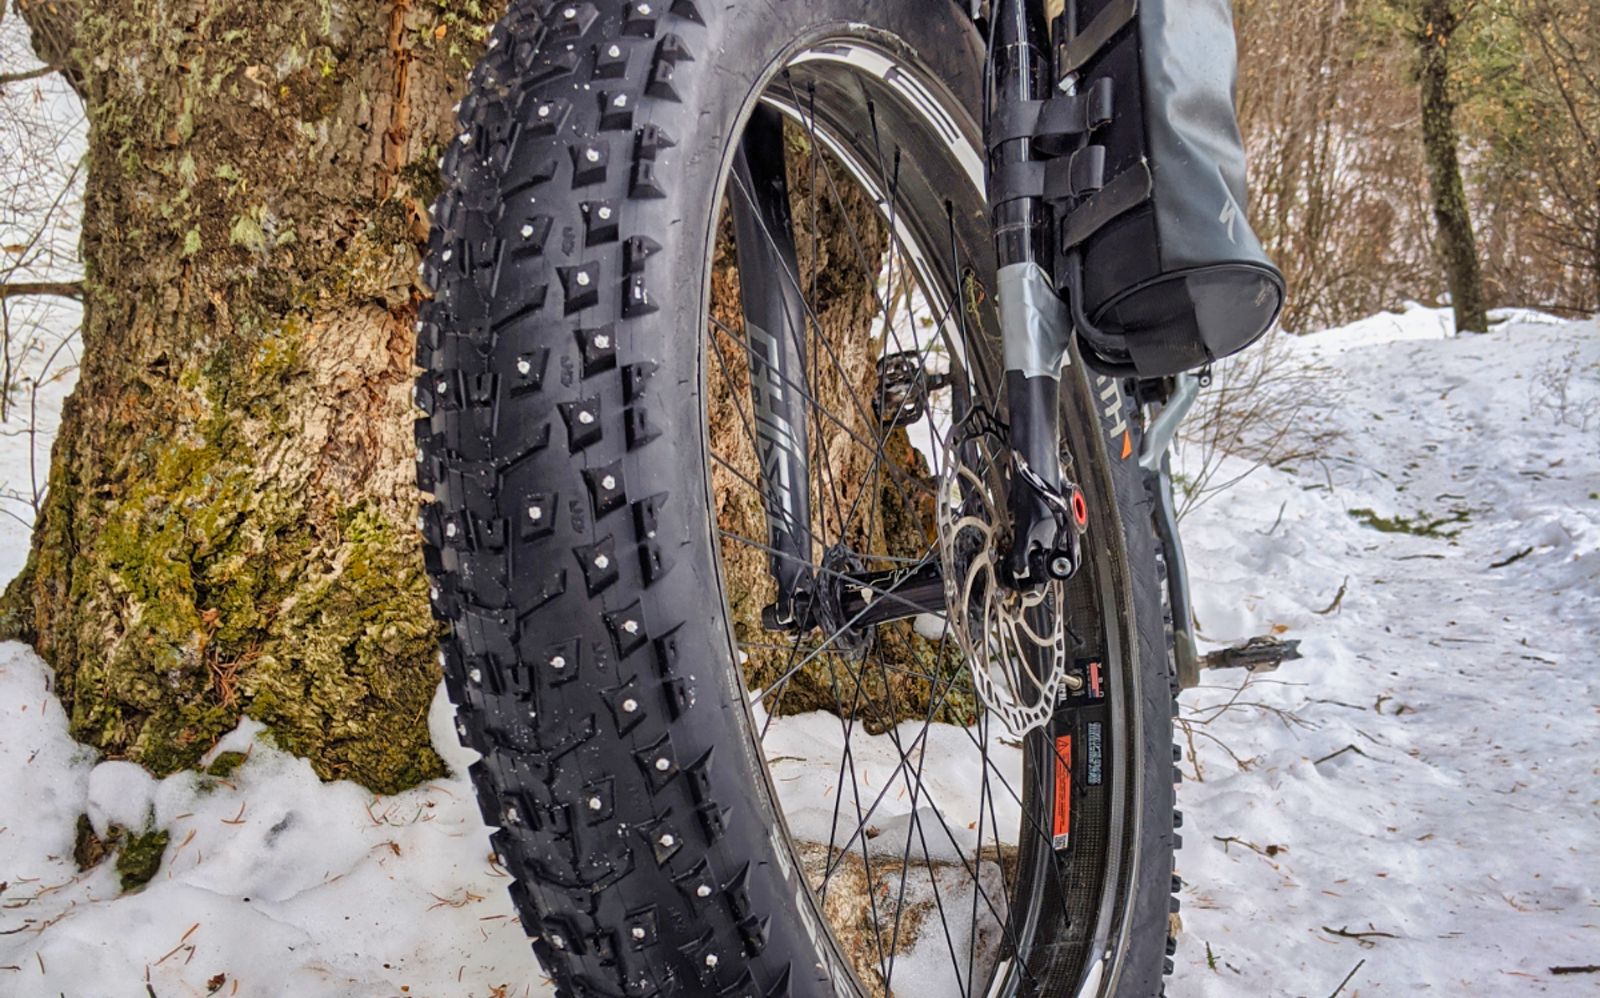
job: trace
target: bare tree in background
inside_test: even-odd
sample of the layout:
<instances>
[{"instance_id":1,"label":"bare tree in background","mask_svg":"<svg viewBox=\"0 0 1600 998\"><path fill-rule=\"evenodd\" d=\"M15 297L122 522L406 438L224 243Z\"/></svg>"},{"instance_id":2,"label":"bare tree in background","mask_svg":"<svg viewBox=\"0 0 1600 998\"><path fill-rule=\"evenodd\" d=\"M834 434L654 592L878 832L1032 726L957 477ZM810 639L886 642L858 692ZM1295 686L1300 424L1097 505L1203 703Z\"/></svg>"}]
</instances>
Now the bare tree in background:
<instances>
[{"instance_id":1,"label":"bare tree in background","mask_svg":"<svg viewBox=\"0 0 1600 998\"><path fill-rule=\"evenodd\" d=\"M1572 278L1546 292L1565 310L1582 313L1600 312L1600 8L1592 4L1570 4L1541 0L1518 0L1514 11L1524 34L1527 58L1524 80L1529 100L1521 113L1524 126L1516 136L1512 164L1539 195L1518 200L1533 217L1532 240L1554 268Z\"/></svg>"},{"instance_id":2,"label":"bare tree in background","mask_svg":"<svg viewBox=\"0 0 1600 998\"><path fill-rule=\"evenodd\" d=\"M1417 126L1417 104L1403 89L1412 56L1400 40L1372 29L1366 8L1356 0L1238 0L1236 11L1240 50L1239 113L1248 148L1252 223L1286 276L1290 291L1283 325L1298 332L1338 324L1414 299L1427 300L1442 295L1425 187L1417 182L1424 168Z\"/></svg>"},{"instance_id":3,"label":"bare tree in background","mask_svg":"<svg viewBox=\"0 0 1600 998\"><path fill-rule=\"evenodd\" d=\"M1286 327L1300 331L1342 323L1413 299L1438 302L1448 291L1465 316L1458 328L1472 328L1490 303L1588 315L1600 303L1600 30L1600 5L1559 0L1235 0L1240 52L1239 111L1250 155L1251 220L1290 281Z\"/></svg>"},{"instance_id":4,"label":"bare tree in background","mask_svg":"<svg viewBox=\"0 0 1600 998\"><path fill-rule=\"evenodd\" d=\"M75 375L81 268L76 249L76 218L81 211L83 122L80 105L50 62L40 62L28 48L28 31L8 5L0 5L0 190L0 436L25 439L31 475L0 482L0 513L29 525L35 519L44 495L42 443L38 440L45 416L39 412L40 392L63 391Z\"/></svg>"},{"instance_id":5,"label":"bare tree in background","mask_svg":"<svg viewBox=\"0 0 1600 998\"><path fill-rule=\"evenodd\" d=\"M1460 163L1460 136L1456 120L1457 99L1452 74L1453 45L1477 0L1386 0L1402 16L1404 28L1415 47L1422 137L1438 241L1438 256L1447 278L1457 330L1483 332L1488 328L1481 267L1467 192Z\"/></svg>"}]
</instances>

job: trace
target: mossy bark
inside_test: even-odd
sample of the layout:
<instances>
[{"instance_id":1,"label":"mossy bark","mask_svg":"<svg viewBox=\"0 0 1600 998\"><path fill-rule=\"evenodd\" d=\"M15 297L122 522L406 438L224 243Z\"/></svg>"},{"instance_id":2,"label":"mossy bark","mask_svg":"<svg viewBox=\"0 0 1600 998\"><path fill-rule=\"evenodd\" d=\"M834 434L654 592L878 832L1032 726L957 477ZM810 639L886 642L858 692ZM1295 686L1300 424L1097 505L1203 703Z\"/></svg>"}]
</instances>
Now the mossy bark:
<instances>
[{"instance_id":1,"label":"mossy bark","mask_svg":"<svg viewBox=\"0 0 1600 998\"><path fill-rule=\"evenodd\" d=\"M135 759L160 775L191 765L245 714L264 721L283 745L310 758L319 772L390 792L441 773L424 720L435 686L434 637L414 522L410 392L417 266L427 230L426 203L438 190L434 159L453 135L453 105L495 7L452 1L266 4L224 0L25 0L20 7L52 59L65 63L87 106L89 151L82 247L86 273L80 385L66 406L29 569L7 592L5 619L53 664L75 735L111 755Z\"/></svg>"},{"instance_id":2,"label":"mossy bark","mask_svg":"<svg viewBox=\"0 0 1600 998\"><path fill-rule=\"evenodd\" d=\"M1451 42L1462 19L1460 0L1422 0L1415 40L1417 44L1422 132L1435 222L1439 239L1438 254L1448 283L1457 330L1486 332L1488 327L1481 270L1474 229L1459 161L1459 135L1455 120L1456 105L1451 83Z\"/></svg>"},{"instance_id":3,"label":"mossy bark","mask_svg":"<svg viewBox=\"0 0 1600 998\"><path fill-rule=\"evenodd\" d=\"M191 766L245 714L265 723L284 746L309 758L324 778L348 777L389 792L440 773L423 721L436 683L433 624L416 536L410 392L418 263L439 181L435 165L482 38L503 5L446 0L260 5L231 0L20 0L37 40L83 95L91 132L82 248L87 272L81 382L66 408L30 564L0 605L0 629L33 641L53 667L78 738L162 774ZM866 476L871 456L848 439L874 435L848 397L870 398L879 343L868 334L878 307L872 267L888 239L873 206L839 173L828 186L844 199L810 198L814 174L807 144L791 133L801 269L835 283L811 293L837 361L821 393L850 429L822 428L837 488ZM931 539L931 509L899 511L887 490L875 525L847 539L857 550L903 549ZM739 627L754 629L770 585L763 556L746 551L729 559ZM732 438L749 375L742 369L713 384L713 436ZM927 692L891 691L885 682L866 692L861 710L879 725L927 706ZM714 277L715 315L739 329L737 279L726 242ZM831 665L797 679L785 709L833 706ZM723 527L763 538L760 504L747 491L731 487ZM912 657L924 654L908 623L879 630ZM927 474L902 432L894 441L903 476ZM729 446L736 465L754 477L754 454Z\"/></svg>"}]
</instances>

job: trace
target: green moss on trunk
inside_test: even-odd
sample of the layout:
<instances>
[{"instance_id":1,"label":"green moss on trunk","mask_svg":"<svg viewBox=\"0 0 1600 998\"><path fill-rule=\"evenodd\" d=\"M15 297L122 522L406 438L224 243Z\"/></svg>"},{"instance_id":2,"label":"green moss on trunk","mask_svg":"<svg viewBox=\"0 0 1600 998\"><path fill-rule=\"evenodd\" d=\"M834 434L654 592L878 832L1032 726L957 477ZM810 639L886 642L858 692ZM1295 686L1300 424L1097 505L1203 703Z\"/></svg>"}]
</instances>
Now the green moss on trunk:
<instances>
[{"instance_id":1,"label":"green moss on trunk","mask_svg":"<svg viewBox=\"0 0 1600 998\"><path fill-rule=\"evenodd\" d=\"M455 2L306 9L229 0L87 0L29 15L70 20L75 76L91 123L83 250L87 272L81 384L65 410L30 566L0 604L0 630L33 639L56 671L74 734L112 757L133 758L160 775L191 766L246 714L264 722L281 745L307 757L324 778L347 777L390 792L442 773L424 722L436 684L435 634L414 524L410 390L417 264L427 228L424 204L438 189L430 163L451 134L468 64L501 5Z\"/></svg>"},{"instance_id":2,"label":"green moss on trunk","mask_svg":"<svg viewBox=\"0 0 1600 998\"><path fill-rule=\"evenodd\" d=\"M127 891L137 889L150 881L158 871L166 848L169 842L169 834L165 829L129 835L117 857L116 864L122 890Z\"/></svg>"}]
</instances>

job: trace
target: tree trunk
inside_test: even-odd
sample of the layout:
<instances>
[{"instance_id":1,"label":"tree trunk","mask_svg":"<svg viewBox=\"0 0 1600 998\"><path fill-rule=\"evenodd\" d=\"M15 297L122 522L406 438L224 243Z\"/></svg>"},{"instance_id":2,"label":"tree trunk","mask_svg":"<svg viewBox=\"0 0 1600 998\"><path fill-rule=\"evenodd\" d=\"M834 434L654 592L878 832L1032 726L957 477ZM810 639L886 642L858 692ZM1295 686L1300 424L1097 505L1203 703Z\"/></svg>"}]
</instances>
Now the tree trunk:
<instances>
[{"instance_id":1,"label":"tree trunk","mask_svg":"<svg viewBox=\"0 0 1600 998\"><path fill-rule=\"evenodd\" d=\"M190 766L244 715L265 723L284 746L309 758L319 773L390 792L440 773L423 720L437 684L435 637L417 536L411 400L417 273L442 145L454 139L452 107L497 11L468 0L401 0L353 6L248 4L238 1L20 0L44 56L62 66L85 100L91 140L82 246L85 263L82 373L55 443L49 489L28 567L6 595L0 628L32 641L54 667L75 735L111 755L135 759L161 775ZM867 327L876 304L869 274L828 295L831 332ZM838 342L850 369L871 380L877 345ZM885 240L871 204L860 198L844 207L873 244ZM738 328L737 282L723 275L712 310ZM805 256L844 256L842 235L815 246L801 233ZM727 423L733 397L724 389L711 423Z\"/></svg>"},{"instance_id":2,"label":"tree trunk","mask_svg":"<svg viewBox=\"0 0 1600 998\"><path fill-rule=\"evenodd\" d=\"M1592 216L1594 223L1590 230L1591 247L1590 252L1590 274L1592 298L1589 308L1596 313L1600 313L1600 183L1597 183L1596 190L1595 209Z\"/></svg>"},{"instance_id":3,"label":"tree trunk","mask_svg":"<svg viewBox=\"0 0 1600 998\"><path fill-rule=\"evenodd\" d=\"M76 736L162 774L191 765L244 714L265 722L284 746L309 757L323 777L352 777L377 790L396 790L441 772L423 721L438 680L433 664L435 634L417 542L410 399L417 269L441 145L454 137L452 107L493 11L455 0L346 5L134 0L23 0L43 57L63 65L85 100L90 142L82 247L85 269L81 380L65 411L29 567L6 595L8 630L33 640L54 669Z\"/></svg>"},{"instance_id":4,"label":"tree trunk","mask_svg":"<svg viewBox=\"0 0 1600 998\"><path fill-rule=\"evenodd\" d=\"M1470 212L1458 158L1458 136L1454 116L1455 106L1450 87L1450 40L1461 19L1454 6L1459 0L1423 0L1418 33L1422 130L1441 260L1451 295L1457 330L1483 332L1488 328L1480 266Z\"/></svg>"}]
</instances>

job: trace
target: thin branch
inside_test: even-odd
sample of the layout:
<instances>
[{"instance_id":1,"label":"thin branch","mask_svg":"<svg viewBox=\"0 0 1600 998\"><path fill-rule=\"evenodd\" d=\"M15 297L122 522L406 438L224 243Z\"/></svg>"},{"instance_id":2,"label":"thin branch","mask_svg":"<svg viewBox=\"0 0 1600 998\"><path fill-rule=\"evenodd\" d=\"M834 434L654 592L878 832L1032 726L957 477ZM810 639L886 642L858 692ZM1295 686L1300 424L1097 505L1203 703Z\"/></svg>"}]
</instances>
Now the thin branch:
<instances>
[{"instance_id":1,"label":"thin branch","mask_svg":"<svg viewBox=\"0 0 1600 998\"><path fill-rule=\"evenodd\" d=\"M83 296L83 284L80 280L70 282L22 282L0 283L0 300L26 296L54 296L81 300Z\"/></svg>"},{"instance_id":2,"label":"thin branch","mask_svg":"<svg viewBox=\"0 0 1600 998\"><path fill-rule=\"evenodd\" d=\"M58 71L58 67L47 64L30 70L14 73L0 74L0 89L13 84L42 78Z\"/></svg>"},{"instance_id":3,"label":"thin branch","mask_svg":"<svg viewBox=\"0 0 1600 998\"><path fill-rule=\"evenodd\" d=\"M1328 998L1338 998L1338 995L1343 991L1345 987L1366 962L1364 957L1355 965Z\"/></svg>"}]
</instances>

